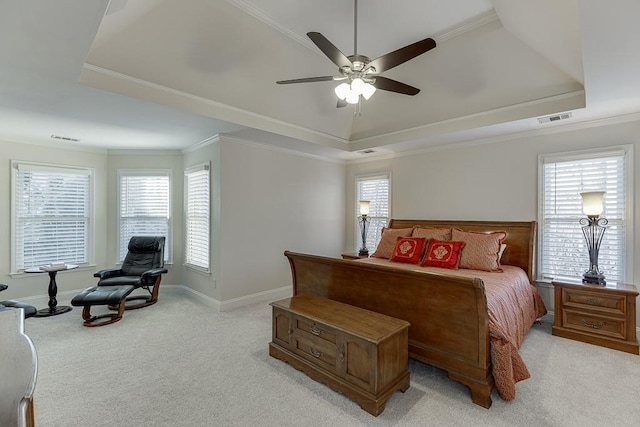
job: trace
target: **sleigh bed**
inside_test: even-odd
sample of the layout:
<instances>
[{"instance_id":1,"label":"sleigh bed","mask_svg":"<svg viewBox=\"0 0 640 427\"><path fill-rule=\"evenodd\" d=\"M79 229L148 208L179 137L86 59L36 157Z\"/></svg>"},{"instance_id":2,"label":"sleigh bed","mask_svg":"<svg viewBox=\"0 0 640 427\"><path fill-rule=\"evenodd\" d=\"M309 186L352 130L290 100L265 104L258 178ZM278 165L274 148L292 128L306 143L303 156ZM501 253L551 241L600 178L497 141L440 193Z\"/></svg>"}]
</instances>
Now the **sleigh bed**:
<instances>
[{"instance_id":1,"label":"sleigh bed","mask_svg":"<svg viewBox=\"0 0 640 427\"><path fill-rule=\"evenodd\" d=\"M409 354L413 358L447 371L449 378L469 386L473 402L486 408L491 406L491 391L495 386L503 399L510 400L515 397L515 383L529 377L529 373L518 351L526 334L536 319L547 313L544 305L532 283L536 222L390 220L389 229L426 228L449 228L471 232L488 232L500 230L506 232L505 247L500 259L502 273L461 269L449 269L396 263L386 259L372 258L361 260L347 260L285 251L293 274L293 294L313 294L409 321Z\"/></svg>"}]
</instances>

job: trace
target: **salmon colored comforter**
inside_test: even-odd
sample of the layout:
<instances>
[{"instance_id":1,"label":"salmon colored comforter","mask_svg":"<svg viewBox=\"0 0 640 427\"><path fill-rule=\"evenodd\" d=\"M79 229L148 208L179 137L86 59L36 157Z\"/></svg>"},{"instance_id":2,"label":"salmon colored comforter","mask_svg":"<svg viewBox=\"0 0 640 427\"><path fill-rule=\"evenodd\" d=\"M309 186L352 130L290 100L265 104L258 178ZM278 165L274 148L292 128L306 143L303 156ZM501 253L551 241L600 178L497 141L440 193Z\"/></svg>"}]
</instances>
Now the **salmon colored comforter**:
<instances>
[{"instance_id":1,"label":"salmon colored comforter","mask_svg":"<svg viewBox=\"0 0 640 427\"><path fill-rule=\"evenodd\" d=\"M502 265L503 272L489 272L463 269L453 270L434 267L421 267L416 265L391 262L387 259L373 258L359 260L366 263L382 264L410 270L468 277L481 279L484 284L488 308L490 341L491 345L492 371L497 390L504 400L513 400L516 394L515 384L520 381L529 378L530 374L518 351L524 340L526 334L536 320L546 314L547 310L537 291L529 282L526 273L518 267Z\"/></svg>"}]
</instances>

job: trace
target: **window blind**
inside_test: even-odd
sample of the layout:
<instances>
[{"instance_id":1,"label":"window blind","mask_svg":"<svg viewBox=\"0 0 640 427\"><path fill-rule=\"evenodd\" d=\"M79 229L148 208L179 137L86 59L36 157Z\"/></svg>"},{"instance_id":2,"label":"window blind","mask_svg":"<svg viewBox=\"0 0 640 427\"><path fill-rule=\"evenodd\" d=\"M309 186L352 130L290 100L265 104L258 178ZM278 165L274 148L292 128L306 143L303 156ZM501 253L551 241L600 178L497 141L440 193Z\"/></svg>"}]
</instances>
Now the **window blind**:
<instances>
[{"instance_id":1,"label":"window blind","mask_svg":"<svg viewBox=\"0 0 640 427\"><path fill-rule=\"evenodd\" d=\"M368 219L369 223L366 242L370 254L374 252L381 238L382 228L388 225L390 214L390 182L389 175L381 175L377 176L357 178L356 218L360 216L359 205L359 200L369 200L370 202ZM356 248L359 249L362 245L362 240L359 222L356 225Z\"/></svg>"},{"instance_id":2,"label":"window blind","mask_svg":"<svg viewBox=\"0 0 640 427\"><path fill-rule=\"evenodd\" d=\"M200 166L188 169L185 173L185 265L207 272L210 272L210 252L209 248L210 236L210 168L208 163Z\"/></svg>"},{"instance_id":3,"label":"window blind","mask_svg":"<svg viewBox=\"0 0 640 427\"><path fill-rule=\"evenodd\" d=\"M54 262L62 262L76 264L84 264L90 261L89 243L90 239L91 197L91 169L75 169L61 166L14 163L14 197L13 201L14 219L14 261L12 267L14 271L37 267Z\"/></svg>"},{"instance_id":4,"label":"window blind","mask_svg":"<svg viewBox=\"0 0 640 427\"><path fill-rule=\"evenodd\" d=\"M569 159L548 157L543 160L542 204L541 213L542 217L541 266L542 279L549 279L559 277L580 277L589 267L588 251L579 220L584 217L580 192L601 190L606 192L604 196L604 211L601 216L608 220L598 259L599 267L609 281L623 281L625 273L625 244L626 188L625 151L602 153L593 157Z\"/></svg>"},{"instance_id":5,"label":"window blind","mask_svg":"<svg viewBox=\"0 0 640 427\"><path fill-rule=\"evenodd\" d=\"M123 260L127 253L128 243L131 237L136 235L155 236L165 236L165 262L171 259L171 249L172 245L170 223L171 218L170 185L170 175L168 171L153 172L147 171L119 171L119 261Z\"/></svg>"}]
</instances>

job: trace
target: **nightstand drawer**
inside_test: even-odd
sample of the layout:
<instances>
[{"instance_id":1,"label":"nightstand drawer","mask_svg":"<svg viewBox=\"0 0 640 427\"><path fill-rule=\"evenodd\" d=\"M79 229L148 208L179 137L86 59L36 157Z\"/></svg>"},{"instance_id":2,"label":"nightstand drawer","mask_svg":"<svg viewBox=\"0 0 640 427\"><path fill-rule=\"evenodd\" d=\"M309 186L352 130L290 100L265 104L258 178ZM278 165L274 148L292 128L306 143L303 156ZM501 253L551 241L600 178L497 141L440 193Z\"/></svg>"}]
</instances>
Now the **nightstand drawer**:
<instances>
[{"instance_id":1,"label":"nightstand drawer","mask_svg":"<svg viewBox=\"0 0 640 427\"><path fill-rule=\"evenodd\" d=\"M626 339L626 323L624 319L620 319L605 317L577 311L569 310L564 310L563 315L563 322L562 327L591 333L617 339Z\"/></svg>"},{"instance_id":2,"label":"nightstand drawer","mask_svg":"<svg viewBox=\"0 0 640 427\"><path fill-rule=\"evenodd\" d=\"M553 281L555 302L555 318L552 330L553 335L585 342L635 354L640 354L640 347L636 338L636 298L638 294L637 289L634 285L611 282L603 286L583 283L578 279L572 280Z\"/></svg>"},{"instance_id":3,"label":"nightstand drawer","mask_svg":"<svg viewBox=\"0 0 640 427\"><path fill-rule=\"evenodd\" d=\"M594 310L613 314L624 315L626 308L626 295L621 295L605 294L601 293L570 289L562 289L563 294L562 299L564 307L570 307L578 309L583 309Z\"/></svg>"}]
</instances>

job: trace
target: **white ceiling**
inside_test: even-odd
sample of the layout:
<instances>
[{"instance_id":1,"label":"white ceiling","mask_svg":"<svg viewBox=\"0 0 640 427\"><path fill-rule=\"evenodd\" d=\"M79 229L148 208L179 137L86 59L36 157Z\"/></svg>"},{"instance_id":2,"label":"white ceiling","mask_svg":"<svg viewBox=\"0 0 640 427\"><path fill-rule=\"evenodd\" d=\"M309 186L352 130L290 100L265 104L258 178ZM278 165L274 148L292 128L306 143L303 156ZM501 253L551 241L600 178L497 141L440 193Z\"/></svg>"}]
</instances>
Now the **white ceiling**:
<instances>
[{"instance_id":1,"label":"white ceiling","mask_svg":"<svg viewBox=\"0 0 640 427\"><path fill-rule=\"evenodd\" d=\"M76 146L104 149L184 149L219 134L335 158L360 158L359 150L374 149L377 154L450 144L476 139L578 123L640 111L640 28L634 20L640 15L640 3L636 0L595 1L591 0L359 0L357 51L372 59L429 36L435 38L438 47L383 74L422 90L414 97L378 90L362 107L362 115L354 116L352 106L337 109L333 81L279 86L274 81L337 74L337 68L306 36L307 31L319 31L346 55L354 54L353 0L61 0L0 0L0 140L62 145L70 143L51 139L51 134L78 139ZM542 125L534 118L566 111L574 113L570 120Z\"/></svg>"}]
</instances>

